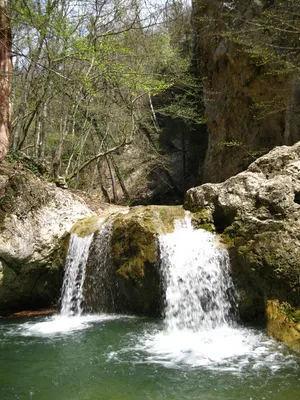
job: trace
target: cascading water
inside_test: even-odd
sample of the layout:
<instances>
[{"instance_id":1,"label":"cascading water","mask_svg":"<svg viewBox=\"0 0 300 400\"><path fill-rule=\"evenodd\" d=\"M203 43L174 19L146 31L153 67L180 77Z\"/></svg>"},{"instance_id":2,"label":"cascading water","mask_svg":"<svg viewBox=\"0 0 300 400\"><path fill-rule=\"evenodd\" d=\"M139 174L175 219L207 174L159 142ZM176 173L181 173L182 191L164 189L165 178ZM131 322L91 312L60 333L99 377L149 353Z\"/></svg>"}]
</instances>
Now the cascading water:
<instances>
[{"instance_id":1,"label":"cascading water","mask_svg":"<svg viewBox=\"0 0 300 400\"><path fill-rule=\"evenodd\" d=\"M165 282L166 294L165 322L169 331L180 330L190 330L194 331L205 330L232 324L232 311L236 307L234 287L229 274L229 259L227 251L216 246L216 236L204 230L194 230L190 220L187 216L183 221L177 221L174 233L160 236L159 241L161 260L161 267Z\"/></svg>"},{"instance_id":2,"label":"cascading water","mask_svg":"<svg viewBox=\"0 0 300 400\"><path fill-rule=\"evenodd\" d=\"M54 316L42 322L25 325L24 335L50 335L65 334L88 328L91 323L100 322L118 318L118 316L102 314L86 314L82 312L87 310L86 304L87 300L84 296L84 287L86 288L86 280L94 281L95 276L92 278L86 276L86 270L91 244L95 241L97 246L95 252L101 259L99 262L100 266L99 271L93 271L93 274L100 273L104 268L107 259L109 248L108 244L110 238L111 224L102 224L104 219L99 219L99 225L100 229L95 239L93 233L85 237L81 237L76 234L71 234L66 262L65 273L62 290L62 297L60 314ZM89 287L90 297L100 297L97 289ZM89 297L88 302L92 301Z\"/></svg>"},{"instance_id":3,"label":"cascading water","mask_svg":"<svg viewBox=\"0 0 300 400\"><path fill-rule=\"evenodd\" d=\"M85 278L86 265L89 253L89 249L93 238L93 234L85 237L80 237L75 234L72 234L70 240L66 263L66 270L62 290L61 313L63 315L69 316L74 315L79 315L82 313L83 293L83 286Z\"/></svg>"},{"instance_id":4,"label":"cascading water","mask_svg":"<svg viewBox=\"0 0 300 400\"><path fill-rule=\"evenodd\" d=\"M229 275L229 265L227 252L217 246L215 236L206 232L193 230L191 222L187 219L176 224L174 233L159 237L161 265L166 291L165 322L151 319L126 317L110 314L89 315L82 313L82 290L87 257L90 252L84 285L85 291L84 312L90 300L91 309L107 289L107 270L111 270L109 248L111 225L104 224L94 239L73 237L70 244L65 278L62 314L18 322L14 319L0 320L0 348L2 361L0 365L0 398L10 399L21 398L65 399L69 398L80 399L141 399L203 400L210 399L226 400L237 399L299 399L299 358L287 351L285 346L269 338L260 330L247 328L236 323L232 312L235 308L235 297L233 285ZM22 372L16 380L16 372L22 362Z\"/></svg>"},{"instance_id":5,"label":"cascading water","mask_svg":"<svg viewBox=\"0 0 300 400\"><path fill-rule=\"evenodd\" d=\"M165 315L163 329L145 333L136 348L148 352L147 362L160 363L167 366L189 365L195 367L204 366L210 369L241 371L247 365L259 366L269 364L273 367L274 355L270 349L272 341L260 332L240 326L236 321L237 308L236 301L237 297L229 272L229 258L226 250L218 246L216 236L206 231L193 229L190 219L187 215L184 220L176 223L174 232L159 237L159 244L161 259L161 268L165 286ZM277 352L276 357L281 357Z\"/></svg>"}]
</instances>

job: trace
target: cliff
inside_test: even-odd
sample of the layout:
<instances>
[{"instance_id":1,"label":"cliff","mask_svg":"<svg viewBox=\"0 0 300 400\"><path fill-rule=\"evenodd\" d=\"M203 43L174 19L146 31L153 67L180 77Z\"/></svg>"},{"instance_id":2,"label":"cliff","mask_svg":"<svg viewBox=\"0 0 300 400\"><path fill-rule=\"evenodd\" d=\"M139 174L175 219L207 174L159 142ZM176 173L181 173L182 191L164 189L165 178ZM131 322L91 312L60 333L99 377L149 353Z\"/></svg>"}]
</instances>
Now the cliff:
<instances>
[{"instance_id":1,"label":"cliff","mask_svg":"<svg viewBox=\"0 0 300 400\"><path fill-rule=\"evenodd\" d=\"M292 9L287 9L283 2L273 1L244 1L197 0L193 2L193 16L192 20L194 28L196 64L197 73L203 80L203 91L209 138L203 173L203 182L220 182L242 171L259 156L267 152L277 145L291 145L300 139L299 133L300 121L300 90L297 81L297 67L292 62L298 47L293 54L287 52L286 47L295 45L293 41L298 36L296 26L299 26L299 17L293 17ZM292 19L294 28L289 29L289 34L283 33L285 29L284 20L286 14ZM296 2L289 2L296 6Z\"/></svg>"}]
</instances>

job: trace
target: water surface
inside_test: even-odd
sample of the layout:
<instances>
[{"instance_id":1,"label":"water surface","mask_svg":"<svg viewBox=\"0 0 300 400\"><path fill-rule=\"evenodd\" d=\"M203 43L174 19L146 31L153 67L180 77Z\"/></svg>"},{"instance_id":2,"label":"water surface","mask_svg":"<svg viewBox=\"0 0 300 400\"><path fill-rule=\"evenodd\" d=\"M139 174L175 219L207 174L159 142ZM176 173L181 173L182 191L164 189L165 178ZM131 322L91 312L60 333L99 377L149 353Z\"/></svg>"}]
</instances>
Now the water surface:
<instances>
[{"instance_id":1,"label":"water surface","mask_svg":"<svg viewBox=\"0 0 300 400\"><path fill-rule=\"evenodd\" d=\"M213 400L262 399L295 400L299 398L300 388L299 372L300 360L283 345L266 337L262 331L243 327L226 327L200 333L181 330L168 333L162 321L131 317L124 317L109 315L65 317L60 316L13 320L1 320L0 325L0 400L18 399L57 400L130 400L138 399L199 400L215 399Z\"/></svg>"}]
</instances>

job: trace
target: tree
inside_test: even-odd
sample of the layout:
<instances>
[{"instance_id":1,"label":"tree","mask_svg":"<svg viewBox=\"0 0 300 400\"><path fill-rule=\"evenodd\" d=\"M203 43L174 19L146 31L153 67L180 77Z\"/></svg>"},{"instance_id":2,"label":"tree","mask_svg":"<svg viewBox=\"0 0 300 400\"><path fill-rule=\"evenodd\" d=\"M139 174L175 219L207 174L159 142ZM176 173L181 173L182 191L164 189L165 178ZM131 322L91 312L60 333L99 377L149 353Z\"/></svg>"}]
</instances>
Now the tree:
<instances>
[{"instance_id":1,"label":"tree","mask_svg":"<svg viewBox=\"0 0 300 400\"><path fill-rule=\"evenodd\" d=\"M0 0L0 161L4 158L8 150L9 145L11 117L11 99L10 101L11 85L12 66L11 57L11 39L10 22L8 14L7 0Z\"/></svg>"},{"instance_id":2,"label":"tree","mask_svg":"<svg viewBox=\"0 0 300 400\"><path fill-rule=\"evenodd\" d=\"M121 198L128 200L129 194L128 186L132 185L131 175L139 171L137 182L147 184L148 174L159 166L164 175L168 175L168 160L160 150L160 128L156 117L158 111L154 101L184 75L189 63L189 52L183 51L191 33L189 29L189 12L184 12L178 5L166 14L163 1L157 0L88 0L81 2L70 0L10 0L13 30L13 52L14 60L12 146L14 150L19 151L47 166L50 176L54 179L63 177L70 186L81 189L92 188L100 189L105 200L117 201ZM176 23L180 23L183 27L176 29Z\"/></svg>"}]
</instances>

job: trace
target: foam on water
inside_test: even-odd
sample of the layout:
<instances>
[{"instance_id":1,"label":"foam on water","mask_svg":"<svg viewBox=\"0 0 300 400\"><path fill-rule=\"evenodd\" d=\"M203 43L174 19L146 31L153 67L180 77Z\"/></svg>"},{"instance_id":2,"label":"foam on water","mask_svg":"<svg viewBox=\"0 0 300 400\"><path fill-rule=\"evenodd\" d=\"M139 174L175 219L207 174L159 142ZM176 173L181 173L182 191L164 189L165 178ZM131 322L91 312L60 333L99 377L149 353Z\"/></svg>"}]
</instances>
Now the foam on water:
<instances>
[{"instance_id":1,"label":"foam on water","mask_svg":"<svg viewBox=\"0 0 300 400\"><path fill-rule=\"evenodd\" d=\"M188 330L177 331L171 332L164 329L160 331L146 333L135 347L137 350L146 352L146 358L147 362L162 364L167 367L189 366L195 368L200 367L204 367L211 370L241 372L246 369L258 370L267 368L273 371L287 366L287 364L296 365L296 357L287 351L285 346L268 337L264 333L257 330L248 328L223 326L206 331L193 332Z\"/></svg>"},{"instance_id":2,"label":"foam on water","mask_svg":"<svg viewBox=\"0 0 300 400\"><path fill-rule=\"evenodd\" d=\"M127 318L122 316L111 314L99 314L101 315L68 316L62 315L58 315L50 317L38 322L33 321L18 325L17 329L14 328L10 330L10 335L32 336L41 337L50 337L58 335L64 335L73 333L77 331L88 329L92 325L98 323L102 323L107 321L114 320L122 318Z\"/></svg>"},{"instance_id":3,"label":"foam on water","mask_svg":"<svg viewBox=\"0 0 300 400\"><path fill-rule=\"evenodd\" d=\"M183 221L176 224L174 233L163 235L159 238L161 261L161 266L166 288L166 300L164 325L163 329L145 333L135 348L146 352L148 362L160 363L166 366L172 366L187 365L193 367L198 367L202 366L209 369L240 371L249 366L253 369L268 368L275 370L289 362L294 363L295 359L284 351L285 347L266 336L263 332L239 326L235 319L237 314L236 305L237 296L229 272L229 258L226 250L217 245L216 236L203 230L194 230L188 217Z\"/></svg>"}]
</instances>

